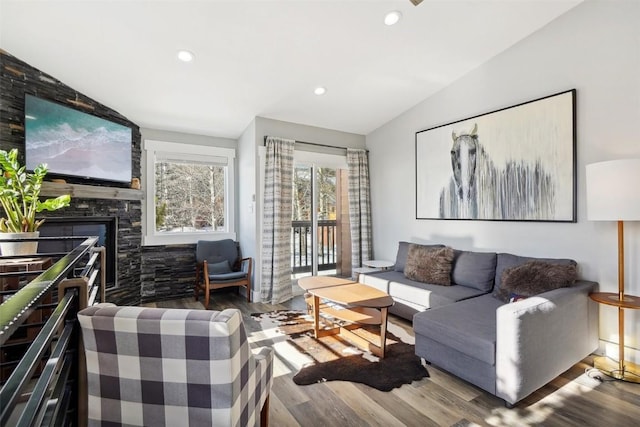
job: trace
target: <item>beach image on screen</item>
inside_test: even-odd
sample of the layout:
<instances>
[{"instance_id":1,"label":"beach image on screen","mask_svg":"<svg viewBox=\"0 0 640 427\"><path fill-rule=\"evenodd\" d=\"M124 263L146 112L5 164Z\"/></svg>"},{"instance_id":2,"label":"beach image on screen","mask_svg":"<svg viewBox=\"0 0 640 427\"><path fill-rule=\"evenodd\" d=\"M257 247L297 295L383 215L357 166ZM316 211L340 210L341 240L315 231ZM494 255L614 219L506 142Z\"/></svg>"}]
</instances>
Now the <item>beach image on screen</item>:
<instances>
[{"instance_id":1,"label":"beach image on screen","mask_svg":"<svg viewBox=\"0 0 640 427\"><path fill-rule=\"evenodd\" d=\"M25 145L27 169L32 170L39 164L47 163L49 173L122 182L131 182L131 145L132 133L131 128L67 107L29 95L25 99Z\"/></svg>"}]
</instances>

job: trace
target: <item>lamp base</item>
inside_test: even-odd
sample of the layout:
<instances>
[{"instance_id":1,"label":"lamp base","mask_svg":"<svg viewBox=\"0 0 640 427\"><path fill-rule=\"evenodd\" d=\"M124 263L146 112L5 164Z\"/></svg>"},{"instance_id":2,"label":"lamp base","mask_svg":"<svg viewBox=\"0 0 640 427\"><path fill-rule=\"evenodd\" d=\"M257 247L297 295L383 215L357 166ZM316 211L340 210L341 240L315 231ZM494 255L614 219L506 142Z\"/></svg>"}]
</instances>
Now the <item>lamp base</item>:
<instances>
[{"instance_id":1,"label":"lamp base","mask_svg":"<svg viewBox=\"0 0 640 427\"><path fill-rule=\"evenodd\" d=\"M613 360L608 357L596 357L594 360L594 367L606 375L619 380L636 383L640 383L640 366L628 361L624 361L624 370L620 372L619 366L619 362Z\"/></svg>"}]
</instances>

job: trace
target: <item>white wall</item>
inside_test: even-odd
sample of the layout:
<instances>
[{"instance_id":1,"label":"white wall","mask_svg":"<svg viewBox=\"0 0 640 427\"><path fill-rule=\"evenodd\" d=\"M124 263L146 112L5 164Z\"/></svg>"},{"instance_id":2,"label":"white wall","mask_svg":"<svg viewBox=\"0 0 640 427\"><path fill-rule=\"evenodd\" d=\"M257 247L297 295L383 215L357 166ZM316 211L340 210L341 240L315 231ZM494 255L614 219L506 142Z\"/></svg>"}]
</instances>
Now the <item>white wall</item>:
<instances>
[{"instance_id":1,"label":"white wall","mask_svg":"<svg viewBox=\"0 0 640 427\"><path fill-rule=\"evenodd\" d=\"M424 241L431 239L457 248L506 252L529 256L568 257L578 261L582 278L600 282L601 291L615 292L617 288L617 238L615 222L590 222L586 220L585 164L640 155L640 1L587 1L446 88L367 136L366 145L370 151L375 258L394 259L398 240ZM577 107L578 223L535 223L415 220L415 132L566 90L577 88ZM626 288L628 293L640 296L640 222L625 224ZM600 306L600 336L609 355L617 356L617 342L617 309L605 306ZM636 363L640 363L640 310L626 310L626 357ZM629 183L629 191L638 192L638 183Z\"/></svg>"},{"instance_id":2,"label":"white wall","mask_svg":"<svg viewBox=\"0 0 640 427\"><path fill-rule=\"evenodd\" d=\"M170 131L161 130L146 128L140 128L141 134L143 140L145 139L161 141L191 144L229 148L236 148L236 142L234 139L201 135Z\"/></svg>"},{"instance_id":3,"label":"white wall","mask_svg":"<svg viewBox=\"0 0 640 427\"><path fill-rule=\"evenodd\" d=\"M238 220L236 229L238 233L237 239L240 244L243 256L253 258L253 285L252 302L259 295L256 278L260 276L256 269L257 264L256 260L259 255L256 230L257 223L256 196L256 177L258 173L256 162L255 127L255 120L253 120L238 139L238 143L237 160L238 164L237 171L237 186L238 190L236 208Z\"/></svg>"}]
</instances>

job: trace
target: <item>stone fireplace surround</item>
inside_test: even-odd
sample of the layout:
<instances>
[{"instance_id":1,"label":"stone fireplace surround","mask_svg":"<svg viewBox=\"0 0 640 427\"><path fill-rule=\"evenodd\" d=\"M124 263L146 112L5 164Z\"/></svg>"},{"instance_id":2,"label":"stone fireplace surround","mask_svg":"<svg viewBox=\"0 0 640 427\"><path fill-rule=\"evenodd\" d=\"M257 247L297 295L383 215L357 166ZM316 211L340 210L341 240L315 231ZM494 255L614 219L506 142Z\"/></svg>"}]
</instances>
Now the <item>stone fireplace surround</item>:
<instances>
[{"instance_id":1,"label":"stone fireplace surround","mask_svg":"<svg viewBox=\"0 0 640 427\"><path fill-rule=\"evenodd\" d=\"M136 305L140 303L141 232L140 213L140 201L97 199L83 199L72 197L70 206L59 211L54 212L44 216L55 217L72 218L78 220L83 218L106 217L117 217L118 226L116 233L117 246L115 250L117 277L117 287L107 287L107 301L122 305Z\"/></svg>"}]
</instances>

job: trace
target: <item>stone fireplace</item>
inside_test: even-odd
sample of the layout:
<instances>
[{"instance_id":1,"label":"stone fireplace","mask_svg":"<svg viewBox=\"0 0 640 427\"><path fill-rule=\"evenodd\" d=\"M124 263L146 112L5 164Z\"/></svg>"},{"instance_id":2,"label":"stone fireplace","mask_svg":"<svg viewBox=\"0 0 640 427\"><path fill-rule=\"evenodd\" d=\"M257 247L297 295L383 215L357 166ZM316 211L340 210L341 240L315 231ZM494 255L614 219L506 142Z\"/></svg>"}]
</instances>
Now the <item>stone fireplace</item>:
<instances>
[{"instance_id":1,"label":"stone fireplace","mask_svg":"<svg viewBox=\"0 0 640 427\"><path fill-rule=\"evenodd\" d=\"M105 264L106 286L109 287L117 286L117 265L116 258L118 219L116 216L98 216L86 217L50 217L43 223L39 229L41 237L80 236L98 236L98 246L105 247ZM44 240L39 243L39 252L52 253L68 252L74 248L81 240L70 241L66 240L61 241L55 240L49 241Z\"/></svg>"},{"instance_id":2,"label":"stone fireplace","mask_svg":"<svg viewBox=\"0 0 640 427\"><path fill-rule=\"evenodd\" d=\"M100 239L100 245L104 245L106 249L107 273L107 301L122 305L136 305L140 303L141 242L142 238L141 221L141 206L142 192L138 190L71 184L44 183L42 192L44 196L50 197L62 194L71 194L71 202L70 206L58 211L42 214L47 218L40 229L43 236L52 236L97 235ZM62 251L69 250L63 247Z\"/></svg>"}]
</instances>

